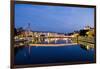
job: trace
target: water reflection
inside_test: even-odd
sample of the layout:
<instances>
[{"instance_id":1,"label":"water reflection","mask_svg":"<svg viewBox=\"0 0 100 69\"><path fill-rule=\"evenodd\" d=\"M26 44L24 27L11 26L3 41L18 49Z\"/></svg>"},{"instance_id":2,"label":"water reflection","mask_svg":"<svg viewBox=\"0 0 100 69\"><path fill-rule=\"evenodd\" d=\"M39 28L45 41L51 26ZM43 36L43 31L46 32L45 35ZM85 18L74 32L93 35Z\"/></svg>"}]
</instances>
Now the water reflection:
<instances>
[{"instance_id":1,"label":"water reflection","mask_svg":"<svg viewBox=\"0 0 100 69\"><path fill-rule=\"evenodd\" d=\"M32 42L30 43L36 44L34 43L41 44L62 44L60 43L64 44L68 43L72 43L72 40L68 38L37 38L39 39L32 40Z\"/></svg>"},{"instance_id":2,"label":"water reflection","mask_svg":"<svg viewBox=\"0 0 100 69\"><path fill-rule=\"evenodd\" d=\"M32 46L32 47L28 45L27 45L20 47L15 47L15 53L14 51L15 55L15 64L32 64L47 63L51 63L51 62L53 63L61 61L59 62L64 62L79 61L89 61L93 62L94 60L94 47L92 45L88 46L84 46L84 45L79 44L77 45L72 45L66 46L68 45L62 46ZM72 40L69 38L35 38L34 40L32 39L31 41L34 41L29 43L33 43L36 44L34 43L41 44L65 44L72 43ZM80 55L82 56L80 59Z\"/></svg>"},{"instance_id":3,"label":"water reflection","mask_svg":"<svg viewBox=\"0 0 100 69\"><path fill-rule=\"evenodd\" d=\"M19 49L15 57L15 64L33 64L48 63L63 62L70 62L74 61L72 62L76 61L74 62L79 61L88 61L93 62L94 60L94 49L92 52L91 49L87 51L87 50L84 49L86 48L79 46L81 45L74 45L76 46L69 45L71 46L67 46L53 47L49 47L51 46L47 47L42 46L40 47L34 47L36 46L30 47L30 54L29 51L29 47L28 46L24 47L21 49ZM80 57L81 54L81 59Z\"/></svg>"},{"instance_id":4,"label":"water reflection","mask_svg":"<svg viewBox=\"0 0 100 69\"><path fill-rule=\"evenodd\" d=\"M33 44L66 44L70 43L68 44L73 43L71 39L69 38L45 38L41 37L41 38L30 39L30 42L29 40L27 44L27 41L20 41L19 44L26 44L24 46L16 47L15 48L14 52L15 50L15 55L19 50L23 50L24 47L28 47L29 51L30 54L31 47L28 45L28 43ZM87 50L94 49L94 46L92 45L84 45L80 44L80 48L84 49L82 50ZM18 42L17 41L17 43L18 43Z\"/></svg>"},{"instance_id":5,"label":"water reflection","mask_svg":"<svg viewBox=\"0 0 100 69\"><path fill-rule=\"evenodd\" d=\"M80 47L84 50L88 50L86 51L90 50L94 50L94 45L84 45L80 44Z\"/></svg>"},{"instance_id":6,"label":"water reflection","mask_svg":"<svg viewBox=\"0 0 100 69\"><path fill-rule=\"evenodd\" d=\"M29 47L28 43L39 44L61 44L72 43L71 39L65 38L35 38L34 41L31 39L28 41L19 41L15 43L18 45L19 45L17 48L16 46L14 52L15 50L15 55L20 49L21 51L24 47L28 47L29 49L29 53L30 51L30 45ZM20 46L21 45L19 44L26 45L24 46Z\"/></svg>"}]
</instances>

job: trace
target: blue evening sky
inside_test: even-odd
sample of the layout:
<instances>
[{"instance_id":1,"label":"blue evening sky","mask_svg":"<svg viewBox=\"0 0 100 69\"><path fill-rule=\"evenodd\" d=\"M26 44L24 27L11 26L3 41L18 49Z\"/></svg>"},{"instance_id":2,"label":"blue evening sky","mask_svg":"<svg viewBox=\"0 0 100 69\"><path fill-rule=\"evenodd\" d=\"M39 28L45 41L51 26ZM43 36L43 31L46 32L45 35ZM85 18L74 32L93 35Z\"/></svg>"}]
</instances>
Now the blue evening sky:
<instances>
[{"instance_id":1,"label":"blue evening sky","mask_svg":"<svg viewBox=\"0 0 100 69\"><path fill-rule=\"evenodd\" d=\"M88 25L92 27L94 27L94 8L90 8L76 7L71 7L57 6L53 6L39 5L23 4L16 4L15 7L15 26L16 28L23 27L24 29L27 28L29 22L31 26L31 29L34 31L43 31L58 32L62 33L73 32L74 30L78 30L84 28L84 26Z\"/></svg>"}]
</instances>

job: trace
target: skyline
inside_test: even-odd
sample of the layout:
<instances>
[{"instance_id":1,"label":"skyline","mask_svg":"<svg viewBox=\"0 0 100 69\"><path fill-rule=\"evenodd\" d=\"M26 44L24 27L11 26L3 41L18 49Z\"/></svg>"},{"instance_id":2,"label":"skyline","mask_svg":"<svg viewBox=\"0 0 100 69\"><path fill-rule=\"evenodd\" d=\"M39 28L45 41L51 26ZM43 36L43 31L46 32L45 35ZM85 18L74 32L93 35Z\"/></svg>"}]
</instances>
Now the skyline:
<instances>
[{"instance_id":1,"label":"skyline","mask_svg":"<svg viewBox=\"0 0 100 69\"><path fill-rule=\"evenodd\" d=\"M66 33L71 32L72 32L76 30L82 29L83 28L87 25L92 26L90 27L94 27L94 8L90 8L76 7L69 7L65 6L67 7L61 6L52 6L38 5L22 4L15 4L15 27L17 28L21 27L26 28L29 22L31 25L31 29L34 31L49 31L63 33L68 32Z\"/></svg>"}]
</instances>

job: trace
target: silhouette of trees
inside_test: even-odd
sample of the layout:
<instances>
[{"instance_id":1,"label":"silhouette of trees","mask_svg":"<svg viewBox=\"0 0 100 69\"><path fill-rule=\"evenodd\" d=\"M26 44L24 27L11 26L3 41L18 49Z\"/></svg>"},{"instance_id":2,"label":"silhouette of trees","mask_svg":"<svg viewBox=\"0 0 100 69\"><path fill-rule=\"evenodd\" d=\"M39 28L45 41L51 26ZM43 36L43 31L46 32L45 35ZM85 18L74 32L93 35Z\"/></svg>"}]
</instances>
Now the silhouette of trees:
<instances>
[{"instance_id":1,"label":"silhouette of trees","mask_svg":"<svg viewBox=\"0 0 100 69\"><path fill-rule=\"evenodd\" d=\"M15 35L19 35L24 31L23 27L19 27L21 28L14 28L14 35L17 36Z\"/></svg>"},{"instance_id":2,"label":"silhouette of trees","mask_svg":"<svg viewBox=\"0 0 100 69\"><path fill-rule=\"evenodd\" d=\"M85 30L83 29L79 31L79 35L82 36L87 36L87 32L90 30Z\"/></svg>"}]
</instances>

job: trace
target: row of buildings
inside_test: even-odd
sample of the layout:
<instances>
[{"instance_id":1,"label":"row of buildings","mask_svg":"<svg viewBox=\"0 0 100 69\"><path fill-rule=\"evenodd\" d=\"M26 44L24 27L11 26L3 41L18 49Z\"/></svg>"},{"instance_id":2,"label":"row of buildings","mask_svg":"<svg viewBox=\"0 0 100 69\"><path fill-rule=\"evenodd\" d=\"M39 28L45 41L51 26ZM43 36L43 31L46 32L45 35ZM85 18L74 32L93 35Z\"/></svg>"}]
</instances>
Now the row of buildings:
<instances>
[{"instance_id":1,"label":"row of buildings","mask_svg":"<svg viewBox=\"0 0 100 69\"><path fill-rule=\"evenodd\" d=\"M36 32L32 31L24 31L26 30L22 31L21 30L20 34L16 35L15 38L15 39L20 38L20 39L28 37L34 37L32 38L37 37L62 37L67 36L65 34L61 33L49 32L40 32L36 31L38 32L34 31ZM18 29L17 32L19 31Z\"/></svg>"},{"instance_id":2,"label":"row of buildings","mask_svg":"<svg viewBox=\"0 0 100 69\"><path fill-rule=\"evenodd\" d=\"M37 37L63 37L67 36L69 35L67 35L63 33L49 32L43 32L37 31L33 31L29 29L28 30L16 29L16 33L20 33L17 35L15 35L15 39L19 39L18 38L22 39L28 37L34 37L32 38ZM92 28L89 26L85 26L83 30L87 30L90 31L86 33L88 34L94 34L94 28ZM76 34L80 34L78 33L74 32L76 33L74 33L68 36L75 35Z\"/></svg>"}]
</instances>

